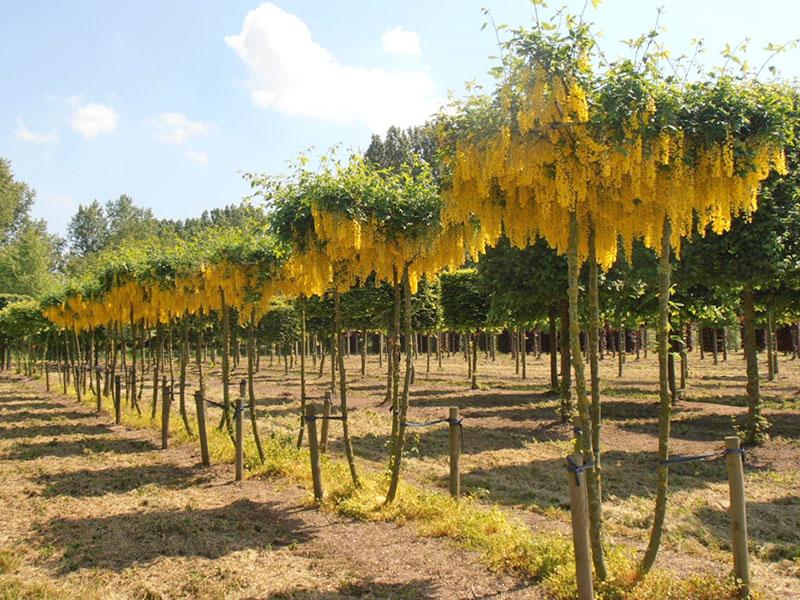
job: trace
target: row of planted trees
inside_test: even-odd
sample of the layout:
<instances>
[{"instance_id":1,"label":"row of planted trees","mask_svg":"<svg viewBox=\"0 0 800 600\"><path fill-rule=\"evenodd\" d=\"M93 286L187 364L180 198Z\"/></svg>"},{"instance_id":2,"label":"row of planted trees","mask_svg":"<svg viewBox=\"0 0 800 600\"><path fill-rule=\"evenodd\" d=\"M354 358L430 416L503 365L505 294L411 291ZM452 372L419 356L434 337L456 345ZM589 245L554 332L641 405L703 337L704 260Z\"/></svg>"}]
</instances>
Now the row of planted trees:
<instances>
[{"instance_id":1,"label":"row of planted trees","mask_svg":"<svg viewBox=\"0 0 800 600\"><path fill-rule=\"evenodd\" d=\"M184 390L192 343L201 393L205 392L202 356L210 333L218 343L223 383L221 428L231 429L230 358L238 355L237 326L246 335L249 399L254 408L253 370L258 358L258 331L266 321L287 361L299 327L300 409L304 409L306 360L309 354L322 363L322 343L309 353L309 330L330 339L331 380L338 393L344 449L354 487L361 483L349 433L345 332L360 329L364 351L369 330L386 329L387 392L392 423L387 504L396 500L414 375L415 333L439 338L440 325L462 332L472 387L477 387L478 332L511 323L520 349L520 327L548 329L553 385L557 376L556 339L561 347L561 418L577 414L580 424L576 447L587 461L592 551L596 577L606 579L602 509L602 422L599 371L601 325L610 320L620 327L649 323L656 331L660 407L658 484L651 538L639 570L645 574L655 562L666 514L670 413L675 391L674 352L681 352L683 327L713 300L739 294L748 380L747 441L758 442L765 433L760 409L755 333L757 303L791 315L793 282L770 288L750 270L710 286L699 265L729 262L732 249L707 240L734 227L747 242L752 223L760 224L759 201L787 209L761 226L774 232L776 218L793 218L793 171L787 175L787 158L794 169L795 92L785 85L719 73L699 79L665 76L646 48L643 60L608 62L598 53L587 25L570 17L562 29L541 26L513 31L503 48L496 89L456 102L424 128L416 129L407 153L391 153L373 146L365 157L328 157L313 171L301 161L288 176L247 175L255 194L265 199L268 218L240 230L211 230L176 247L160 250L133 249L107 257L90 277L41 302L42 314L56 326L16 337L52 341L79 390L85 367L96 365L104 351L112 374L117 364L133 378L130 401L138 410L147 363L152 381L151 415L155 416L160 373L170 372L177 353L180 408L185 416ZM293 299L294 320L283 317L275 300ZM673 270L683 287L673 296ZM433 297L437 277L442 300ZM469 260L476 268L456 270Z\"/></svg>"}]
</instances>

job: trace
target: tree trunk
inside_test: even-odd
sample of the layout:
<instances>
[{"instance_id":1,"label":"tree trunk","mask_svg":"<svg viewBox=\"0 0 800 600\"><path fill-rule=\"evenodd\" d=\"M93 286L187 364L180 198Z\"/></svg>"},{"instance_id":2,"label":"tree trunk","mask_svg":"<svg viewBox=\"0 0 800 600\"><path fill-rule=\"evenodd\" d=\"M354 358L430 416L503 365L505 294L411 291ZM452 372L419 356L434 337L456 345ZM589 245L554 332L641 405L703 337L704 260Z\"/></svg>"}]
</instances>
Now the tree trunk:
<instances>
[{"instance_id":1,"label":"tree trunk","mask_svg":"<svg viewBox=\"0 0 800 600\"><path fill-rule=\"evenodd\" d=\"M479 332L476 330L472 335L472 357L471 380L471 389L474 390L479 389L477 381L477 366L478 344Z\"/></svg>"},{"instance_id":2,"label":"tree trunk","mask_svg":"<svg viewBox=\"0 0 800 600\"><path fill-rule=\"evenodd\" d=\"M246 349L247 351L247 382L249 406L249 410L252 432L261 464L265 461L265 454L259 433L256 409L256 401L254 389L254 371L256 360L257 344L255 332L256 326L256 312L255 307L251 307ZM305 324L304 309L301 315L303 330ZM301 361L301 378L304 373Z\"/></svg>"},{"instance_id":3,"label":"tree trunk","mask_svg":"<svg viewBox=\"0 0 800 600\"><path fill-rule=\"evenodd\" d=\"M557 308L555 304L551 304L549 311L549 339L550 361L550 392L559 392L558 365L557 332L556 322L557 316Z\"/></svg>"},{"instance_id":4,"label":"tree trunk","mask_svg":"<svg viewBox=\"0 0 800 600\"><path fill-rule=\"evenodd\" d=\"M671 277L670 247L671 225L669 218L665 217L664 221L658 267L659 293L659 307L657 337L658 349L660 409L659 420L659 429L658 452L659 461L654 518L647 549L639 569L641 575L648 573L654 564L660 545L666 512L668 485L668 467L665 463L669 457L669 448L671 405L668 376L668 367L670 315L669 303L670 299Z\"/></svg>"},{"instance_id":5,"label":"tree trunk","mask_svg":"<svg viewBox=\"0 0 800 600\"><path fill-rule=\"evenodd\" d=\"M409 400L411 371L413 364L413 351L411 341L412 332L411 305L411 294L408 268L406 264L403 269L402 280L403 284L405 316L404 323L406 342L406 367L402 396L399 407L397 435L393 447L393 453L390 466L391 472L389 488L386 497L386 504L393 502L396 496L398 485L405 438L406 422Z\"/></svg>"},{"instance_id":6,"label":"tree trunk","mask_svg":"<svg viewBox=\"0 0 800 600\"><path fill-rule=\"evenodd\" d=\"M188 313L184 313L181 322L181 340L179 370L179 408L186 432L191 436L193 433L189 423L185 400L185 394L187 367L189 360L189 317Z\"/></svg>"},{"instance_id":7,"label":"tree trunk","mask_svg":"<svg viewBox=\"0 0 800 600\"><path fill-rule=\"evenodd\" d=\"M569 333L570 329L569 312L569 303L568 298L563 298L560 303L561 309L560 329L561 363L560 411L559 412L562 424L568 422L571 417L572 407L570 365L570 346Z\"/></svg>"},{"instance_id":8,"label":"tree trunk","mask_svg":"<svg viewBox=\"0 0 800 600\"><path fill-rule=\"evenodd\" d=\"M727 348L727 329L723 326L721 333L722 357L723 362L727 362L728 357Z\"/></svg>"},{"instance_id":9,"label":"tree trunk","mask_svg":"<svg viewBox=\"0 0 800 600\"><path fill-rule=\"evenodd\" d=\"M219 430L226 428L232 440L235 438L230 410L230 397L229 393L230 375L230 359L231 349L230 313L226 301L224 291L220 288L221 310L223 332L221 353L222 371L223 403L223 409L220 421L218 425Z\"/></svg>"},{"instance_id":10,"label":"tree trunk","mask_svg":"<svg viewBox=\"0 0 800 600\"><path fill-rule=\"evenodd\" d=\"M743 344L746 363L748 408L745 441L749 444L759 444L765 440L768 423L761 413L761 403L757 353L756 344L754 294L752 286L745 286L742 297L744 334Z\"/></svg>"},{"instance_id":11,"label":"tree trunk","mask_svg":"<svg viewBox=\"0 0 800 600\"><path fill-rule=\"evenodd\" d=\"M340 404L340 411L342 420L343 440L347 460L353 484L357 489L361 486L356 467L352 444L349 434L347 398L347 387L343 345L344 340L341 331L341 304L338 290L335 286L333 291L334 301L334 315L337 345L337 357L339 376Z\"/></svg>"},{"instance_id":12,"label":"tree trunk","mask_svg":"<svg viewBox=\"0 0 800 600\"><path fill-rule=\"evenodd\" d=\"M367 327L365 324L362 329L361 336L361 345L360 349L361 363L361 377L364 378L366 377L367 346L367 340L368 332Z\"/></svg>"},{"instance_id":13,"label":"tree trunk","mask_svg":"<svg viewBox=\"0 0 800 600\"><path fill-rule=\"evenodd\" d=\"M157 349L153 361L153 375L152 379L153 383L150 420L156 419L158 398L159 380L159 372L160 366L159 362L161 357L161 339L163 334L162 330L162 326L159 321L156 325L156 341ZM152 347L151 349L150 355L153 356Z\"/></svg>"},{"instance_id":14,"label":"tree trunk","mask_svg":"<svg viewBox=\"0 0 800 600\"><path fill-rule=\"evenodd\" d=\"M305 370L306 326L305 303L305 298L301 298L300 302L301 306L301 347L300 358L300 415L306 415L306 383ZM301 448L302 444L305 426L305 419L301 417L301 424L300 431L298 435L297 448ZM251 318L251 322L255 320L255 314L254 309ZM263 450L259 450L259 454L262 455L262 463L263 461ZM255 432L255 421L253 424ZM257 443L260 445L260 441Z\"/></svg>"},{"instance_id":15,"label":"tree trunk","mask_svg":"<svg viewBox=\"0 0 800 600\"><path fill-rule=\"evenodd\" d=\"M591 454L584 454L592 457L595 467L587 472L587 485L590 525L590 535L594 567L598 579L604 581L607 577L603 546L602 505L601 435L601 409L599 367L599 306L598 271L594 222L589 227L588 247L589 311L588 354L590 366L590 381L591 405L589 409L591 438ZM570 316L576 320L575 330L577 329L578 297L577 231L575 231L574 255L571 259L576 264L570 268L574 271L574 278L571 282L570 302L574 301L575 305ZM576 383L578 378L576 364ZM579 368L583 373L583 364Z\"/></svg>"}]
</instances>

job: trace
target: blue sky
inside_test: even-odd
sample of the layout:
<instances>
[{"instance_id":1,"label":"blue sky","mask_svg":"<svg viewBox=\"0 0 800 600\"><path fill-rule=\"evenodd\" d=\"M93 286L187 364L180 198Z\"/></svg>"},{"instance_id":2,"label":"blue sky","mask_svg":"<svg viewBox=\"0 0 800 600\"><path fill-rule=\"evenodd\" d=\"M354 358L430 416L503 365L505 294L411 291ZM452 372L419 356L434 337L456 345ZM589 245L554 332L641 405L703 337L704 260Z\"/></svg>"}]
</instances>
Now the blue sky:
<instances>
[{"instance_id":1,"label":"blue sky","mask_svg":"<svg viewBox=\"0 0 800 600\"><path fill-rule=\"evenodd\" d=\"M513 25L530 24L532 9L528 0L285 1L203 0L74 0L68 1L4 0L0 6L0 156L10 159L17 178L28 182L38 193L34 216L47 218L51 231L64 234L69 217L80 203L113 198L125 192L160 217L179 218L199 215L203 210L238 202L247 191L240 171L280 171L290 159L311 146L323 149L340 142L346 147L365 147L372 132L382 132L389 123L409 124L420 121L452 90L459 92L467 80L484 81L496 48L493 31L481 31L483 4L491 8L497 22ZM786 41L799 35L800 4L794 0L604 0L588 17L603 35L601 44L607 55L625 53L620 42L652 27L658 6L666 6L660 23L667 29L664 39L674 56L688 51L692 38L703 38L708 52L703 61L712 65L726 42L735 45L749 37L752 63L763 62L765 43ZM795 50L773 61L786 78L800 75L800 51ZM584 1L566 1L571 10L579 13Z\"/></svg>"}]
</instances>

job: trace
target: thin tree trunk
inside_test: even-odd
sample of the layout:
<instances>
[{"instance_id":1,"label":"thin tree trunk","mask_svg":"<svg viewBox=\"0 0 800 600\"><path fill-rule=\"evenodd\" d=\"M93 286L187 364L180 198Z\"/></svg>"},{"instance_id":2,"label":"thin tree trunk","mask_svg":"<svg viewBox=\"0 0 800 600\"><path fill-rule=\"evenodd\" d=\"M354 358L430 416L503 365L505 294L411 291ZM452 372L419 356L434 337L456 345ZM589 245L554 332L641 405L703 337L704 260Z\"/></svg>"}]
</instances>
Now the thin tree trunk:
<instances>
[{"instance_id":1,"label":"thin tree trunk","mask_svg":"<svg viewBox=\"0 0 800 600\"><path fill-rule=\"evenodd\" d=\"M366 377L367 346L367 339L368 333L366 325L364 325L361 332L360 356L361 358L361 375L362 379Z\"/></svg>"},{"instance_id":2,"label":"thin tree trunk","mask_svg":"<svg viewBox=\"0 0 800 600\"><path fill-rule=\"evenodd\" d=\"M391 471L390 482L386 498L386 504L393 502L396 496L399 480L402 456L404 446L406 426L406 418L408 410L411 378L411 371L413 364L413 352L411 342L412 330L411 307L411 294L408 267L405 264L402 275L405 315L406 358L405 373L402 396L400 401L397 433L393 448L390 467Z\"/></svg>"},{"instance_id":3,"label":"thin tree trunk","mask_svg":"<svg viewBox=\"0 0 800 600\"><path fill-rule=\"evenodd\" d=\"M659 293L658 338L659 387L660 406L658 451L659 461L654 518L648 546L639 569L641 575L648 573L654 564L661 542L666 511L668 487L668 465L664 463L669 459L669 448L671 405L668 376L668 361L670 317L669 302L670 298L671 278L670 246L671 226L670 220L666 216L664 220L658 268Z\"/></svg>"},{"instance_id":4,"label":"thin tree trunk","mask_svg":"<svg viewBox=\"0 0 800 600\"><path fill-rule=\"evenodd\" d=\"M722 353L722 361L726 363L728 358L727 345L727 330L723 325L721 333Z\"/></svg>"},{"instance_id":5,"label":"thin tree trunk","mask_svg":"<svg viewBox=\"0 0 800 600\"><path fill-rule=\"evenodd\" d=\"M305 416L306 402L306 389L305 362L306 350L305 352L306 329L305 298L300 298L301 312L301 342L300 365L300 414ZM302 446L305 421L301 418L301 428L298 436L297 447L299 448ZM263 461L263 450L259 450L259 454L262 455L262 463ZM255 314L254 308L251 320L254 320Z\"/></svg>"},{"instance_id":6,"label":"thin tree trunk","mask_svg":"<svg viewBox=\"0 0 800 600\"><path fill-rule=\"evenodd\" d=\"M222 372L223 402L223 409L220 421L218 425L219 430L226 428L231 439L234 440L234 433L230 410L230 396L229 392L230 376L231 333L230 322L230 310L227 304L224 291L220 288L221 311L223 334L221 354Z\"/></svg>"},{"instance_id":7,"label":"thin tree trunk","mask_svg":"<svg viewBox=\"0 0 800 600\"><path fill-rule=\"evenodd\" d=\"M188 313L184 313L181 322L181 340L179 370L179 409L186 432L191 436L193 432L189 423L185 400L186 377L187 373L187 366L189 359L189 325L188 321L189 317Z\"/></svg>"},{"instance_id":8,"label":"thin tree trunk","mask_svg":"<svg viewBox=\"0 0 800 600\"><path fill-rule=\"evenodd\" d=\"M161 357L161 349L162 327L161 323L159 321L156 325L156 340L157 350L154 358L153 371L153 378L152 376L153 385L151 405L151 419L155 419L157 412L158 393L159 385L159 361ZM153 355L152 348L151 350L151 356Z\"/></svg>"},{"instance_id":9,"label":"thin tree trunk","mask_svg":"<svg viewBox=\"0 0 800 600\"><path fill-rule=\"evenodd\" d=\"M555 304L551 304L549 311L549 339L550 361L550 392L559 392L558 367L557 326L556 328L557 308Z\"/></svg>"},{"instance_id":10,"label":"thin tree trunk","mask_svg":"<svg viewBox=\"0 0 800 600\"><path fill-rule=\"evenodd\" d=\"M597 577L603 582L607 577L603 546L601 442L601 408L599 366L599 300L598 267L596 253L596 240L594 223L590 223L588 242L589 315L588 352L590 368L590 382L591 404L590 408L591 426L591 454L595 467L588 472L587 487L589 501L590 535L594 567ZM577 303L577 289L575 292Z\"/></svg>"},{"instance_id":11,"label":"thin tree trunk","mask_svg":"<svg viewBox=\"0 0 800 600\"><path fill-rule=\"evenodd\" d=\"M256 312L255 307L251 307L250 318L248 326L248 333L246 349L247 351L247 380L249 407L249 411L252 431L260 461L263 463L266 458L259 432L256 410L256 401L254 389L254 371L256 360L257 345L255 332L256 320ZM305 321L303 308L302 316L304 325ZM304 374L301 362L301 376Z\"/></svg>"},{"instance_id":12,"label":"thin tree trunk","mask_svg":"<svg viewBox=\"0 0 800 600\"><path fill-rule=\"evenodd\" d=\"M479 388L477 381L477 365L478 345L478 341L479 333L476 329L472 336L472 357L471 380L471 389L475 390Z\"/></svg>"},{"instance_id":13,"label":"thin tree trunk","mask_svg":"<svg viewBox=\"0 0 800 600\"><path fill-rule=\"evenodd\" d=\"M361 486L359 477L357 472L354 454L349 433L348 419L347 394L347 388L345 364L344 358L343 337L341 333L341 305L338 289L334 286L333 294L334 298L334 314L337 344L337 358L339 374L340 404L340 411L342 419L343 439L347 461L348 463L353 484L357 489Z\"/></svg>"},{"instance_id":14,"label":"thin tree trunk","mask_svg":"<svg viewBox=\"0 0 800 600\"><path fill-rule=\"evenodd\" d=\"M561 359L560 416L562 424L568 422L572 414L572 404L570 366L570 346L569 333L570 329L569 312L569 302L568 297L561 300L561 312L560 343Z\"/></svg>"},{"instance_id":15,"label":"thin tree trunk","mask_svg":"<svg viewBox=\"0 0 800 600\"><path fill-rule=\"evenodd\" d=\"M761 413L761 404L757 349L756 344L754 297L753 287L745 286L742 297L744 334L743 344L746 363L748 408L745 441L749 444L759 444L765 440L768 423Z\"/></svg>"}]
</instances>

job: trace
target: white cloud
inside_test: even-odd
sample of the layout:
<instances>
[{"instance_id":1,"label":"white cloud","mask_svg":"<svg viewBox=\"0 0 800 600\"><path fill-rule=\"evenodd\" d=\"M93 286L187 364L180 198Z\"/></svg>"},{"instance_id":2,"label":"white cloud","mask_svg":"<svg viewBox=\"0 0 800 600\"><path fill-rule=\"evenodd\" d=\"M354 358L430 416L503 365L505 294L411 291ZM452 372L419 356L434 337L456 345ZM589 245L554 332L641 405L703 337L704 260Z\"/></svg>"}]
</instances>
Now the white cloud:
<instances>
[{"instance_id":1,"label":"white cloud","mask_svg":"<svg viewBox=\"0 0 800 600\"><path fill-rule=\"evenodd\" d=\"M33 132L26 127L21 118L17 118L17 123L18 127L16 133L17 138L28 143L41 144L57 144L60 138L56 132L40 133Z\"/></svg>"},{"instance_id":2,"label":"white cloud","mask_svg":"<svg viewBox=\"0 0 800 600\"><path fill-rule=\"evenodd\" d=\"M421 56L420 37L416 32L409 31L397 26L383 33L380 40L384 50L393 54L407 56Z\"/></svg>"},{"instance_id":3,"label":"white cloud","mask_svg":"<svg viewBox=\"0 0 800 600\"><path fill-rule=\"evenodd\" d=\"M74 111L71 118L71 124L74 130L81 134L85 139L90 139L100 134L113 132L116 128L119 120L116 111L112 108L106 105L98 103L91 103L82 106L78 106ZM81 98L73 98L73 102L77 105Z\"/></svg>"},{"instance_id":4,"label":"white cloud","mask_svg":"<svg viewBox=\"0 0 800 600\"><path fill-rule=\"evenodd\" d=\"M208 164L208 158L207 154L190 150L186 151L186 157L191 160L200 164L204 165Z\"/></svg>"},{"instance_id":5,"label":"white cloud","mask_svg":"<svg viewBox=\"0 0 800 600\"><path fill-rule=\"evenodd\" d=\"M160 114L149 120L154 127L154 135L160 142L176 145L180 145L189 138L207 133L211 130L211 124L199 121L192 121L182 114L174 112Z\"/></svg>"},{"instance_id":6,"label":"white cloud","mask_svg":"<svg viewBox=\"0 0 800 600\"><path fill-rule=\"evenodd\" d=\"M437 109L435 84L426 72L419 70L388 70L341 64L329 51L314 41L307 25L296 16L266 2L246 15L241 33L224 39L250 70L251 99L256 105L285 113L308 116L339 122L361 121L376 129L383 129L392 124L405 126L421 122Z\"/></svg>"}]
</instances>

